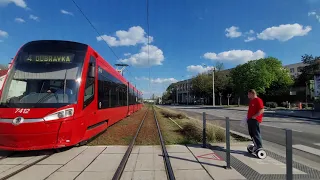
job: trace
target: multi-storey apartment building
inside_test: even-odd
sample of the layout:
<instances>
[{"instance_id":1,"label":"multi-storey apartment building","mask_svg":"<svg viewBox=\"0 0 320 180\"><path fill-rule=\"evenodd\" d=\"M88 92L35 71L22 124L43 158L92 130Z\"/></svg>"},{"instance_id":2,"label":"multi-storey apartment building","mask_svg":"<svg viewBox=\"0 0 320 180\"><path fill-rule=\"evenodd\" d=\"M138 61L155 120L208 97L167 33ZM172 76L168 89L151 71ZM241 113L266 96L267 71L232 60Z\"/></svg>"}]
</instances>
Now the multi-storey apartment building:
<instances>
[{"instance_id":1,"label":"multi-storey apartment building","mask_svg":"<svg viewBox=\"0 0 320 180\"><path fill-rule=\"evenodd\" d=\"M296 63L294 64L285 65L284 67L289 70L290 75L293 75L291 76L296 77L300 74L302 73L300 72L302 68L306 66L306 64L302 63Z\"/></svg>"}]
</instances>

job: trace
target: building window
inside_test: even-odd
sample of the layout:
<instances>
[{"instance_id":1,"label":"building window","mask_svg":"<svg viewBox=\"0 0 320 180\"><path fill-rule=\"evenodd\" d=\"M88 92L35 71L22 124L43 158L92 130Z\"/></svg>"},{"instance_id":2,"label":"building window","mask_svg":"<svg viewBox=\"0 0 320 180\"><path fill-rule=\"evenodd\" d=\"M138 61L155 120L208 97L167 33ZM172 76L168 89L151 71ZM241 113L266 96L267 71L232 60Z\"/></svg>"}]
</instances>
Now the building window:
<instances>
[{"instance_id":1,"label":"building window","mask_svg":"<svg viewBox=\"0 0 320 180\"><path fill-rule=\"evenodd\" d=\"M290 68L290 73L294 73L294 68Z\"/></svg>"},{"instance_id":2,"label":"building window","mask_svg":"<svg viewBox=\"0 0 320 180\"><path fill-rule=\"evenodd\" d=\"M297 70L298 72L302 72L301 71L303 67L298 67Z\"/></svg>"}]
</instances>

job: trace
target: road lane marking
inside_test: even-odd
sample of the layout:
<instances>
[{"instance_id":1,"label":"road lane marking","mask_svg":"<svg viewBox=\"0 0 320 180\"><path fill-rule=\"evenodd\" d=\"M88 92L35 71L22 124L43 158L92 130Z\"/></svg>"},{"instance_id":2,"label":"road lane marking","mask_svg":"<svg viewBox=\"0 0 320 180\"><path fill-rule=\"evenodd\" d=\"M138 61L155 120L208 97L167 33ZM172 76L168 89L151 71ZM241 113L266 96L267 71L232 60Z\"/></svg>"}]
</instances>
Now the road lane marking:
<instances>
[{"instance_id":1,"label":"road lane marking","mask_svg":"<svg viewBox=\"0 0 320 180\"><path fill-rule=\"evenodd\" d=\"M319 146L320 146L320 143L314 143L314 145Z\"/></svg>"},{"instance_id":2,"label":"road lane marking","mask_svg":"<svg viewBox=\"0 0 320 180\"><path fill-rule=\"evenodd\" d=\"M319 156L320 156L320 150L318 149L303 145L299 144L294 145L292 146L293 148L301 150L301 151L305 151L305 152Z\"/></svg>"}]
</instances>

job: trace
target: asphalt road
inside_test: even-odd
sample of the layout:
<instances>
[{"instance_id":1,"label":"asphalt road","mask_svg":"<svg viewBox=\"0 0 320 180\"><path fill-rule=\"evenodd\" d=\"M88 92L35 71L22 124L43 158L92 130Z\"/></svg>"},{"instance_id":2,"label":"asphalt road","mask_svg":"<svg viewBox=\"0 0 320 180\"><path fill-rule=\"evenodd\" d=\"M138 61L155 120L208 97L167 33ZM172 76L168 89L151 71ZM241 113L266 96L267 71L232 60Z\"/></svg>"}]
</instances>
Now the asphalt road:
<instances>
[{"instance_id":1,"label":"asphalt road","mask_svg":"<svg viewBox=\"0 0 320 180\"><path fill-rule=\"evenodd\" d=\"M320 142L320 123L311 121L304 120L300 118L289 118L285 116L277 116L275 117L268 114L264 117L264 120L260 127L263 140L271 142L284 146L286 145L285 140L285 128L293 129L293 145L298 144L319 149L320 149L320 146L315 144ZM190 106L163 106L167 108L172 108L177 110L182 111L192 117L196 117L201 118L202 112L206 112L207 116L207 120L213 123L218 123L220 126L225 127L225 117L230 117L230 129L237 132L248 135L248 130L240 125L240 121L246 116L246 111L225 109L217 108L218 109L200 107Z\"/></svg>"}]
</instances>

